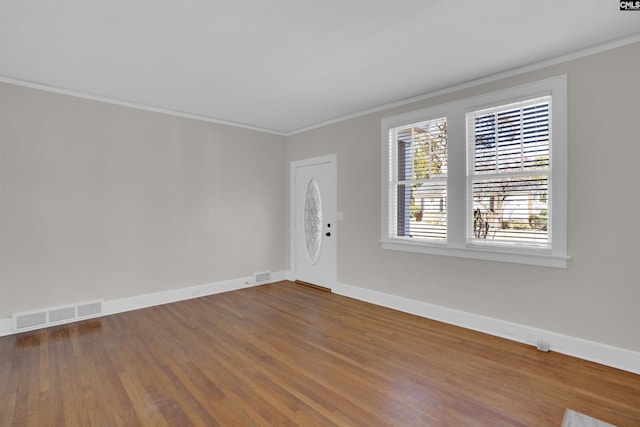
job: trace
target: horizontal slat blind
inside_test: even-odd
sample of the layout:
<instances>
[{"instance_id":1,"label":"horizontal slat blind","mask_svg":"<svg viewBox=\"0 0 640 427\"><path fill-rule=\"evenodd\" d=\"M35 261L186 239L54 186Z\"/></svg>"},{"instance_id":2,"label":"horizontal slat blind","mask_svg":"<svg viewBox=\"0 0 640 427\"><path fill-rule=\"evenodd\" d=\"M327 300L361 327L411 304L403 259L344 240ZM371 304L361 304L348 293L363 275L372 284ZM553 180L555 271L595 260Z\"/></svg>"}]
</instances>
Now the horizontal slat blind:
<instances>
[{"instance_id":1,"label":"horizontal slat blind","mask_svg":"<svg viewBox=\"0 0 640 427\"><path fill-rule=\"evenodd\" d=\"M469 162L469 178L468 241L478 244L520 245L539 247L550 247L549 212L550 140L550 119L551 97L547 96L475 111L467 114Z\"/></svg>"},{"instance_id":2,"label":"horizontal slat blind","mask_svg":"<svg viewBox=\"0 0 640 427\"><path fill-rule=\"evenodd\" d=\"M391 176L390 195L395 212L391 212L391 237L411 238L442 241L446 240L447 234L446 222L447 202L447 118L439 118L392 129L390 133L390 159L393 172Z\"/></svg>"}]
</instances>

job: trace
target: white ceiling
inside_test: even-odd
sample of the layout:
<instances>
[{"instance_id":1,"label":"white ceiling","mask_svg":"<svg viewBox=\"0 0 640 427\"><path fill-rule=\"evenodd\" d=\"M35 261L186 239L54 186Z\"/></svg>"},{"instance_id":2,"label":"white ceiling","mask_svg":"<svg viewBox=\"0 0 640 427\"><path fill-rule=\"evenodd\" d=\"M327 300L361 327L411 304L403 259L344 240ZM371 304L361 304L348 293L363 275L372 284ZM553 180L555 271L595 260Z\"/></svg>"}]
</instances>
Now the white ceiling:
<instances>
[{"instance_id":1,"label":"white ceiling","mask_svg":"<svg viewBox=\"0 0 640 427\"><path fill-rule=\"evenodd\" d=\"M640 12L619 11L619 0L458 0L388 1L238 0L200 1L191 0L157 1L127 0L59 1L0 0L0 77L37 84L84 95L210 118L286 134L348 115L612 41L640 35Z\"/></svg>"}]
</instances>

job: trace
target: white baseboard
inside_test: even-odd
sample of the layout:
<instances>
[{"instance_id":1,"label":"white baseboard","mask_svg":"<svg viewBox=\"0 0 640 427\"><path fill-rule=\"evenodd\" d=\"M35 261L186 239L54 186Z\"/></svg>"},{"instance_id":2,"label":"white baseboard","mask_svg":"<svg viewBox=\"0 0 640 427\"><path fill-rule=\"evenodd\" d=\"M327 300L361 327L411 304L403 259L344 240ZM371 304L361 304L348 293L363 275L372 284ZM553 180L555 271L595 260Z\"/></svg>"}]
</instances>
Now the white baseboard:
<instances>
[{"instance_id":1,"label":"white baseboard","mask_svg":"<svg viewBox=\"0 0 640 427\"><path fill-rule=\"evenodd\" d=\"M550 344L550 350L634 373L640 375L640 353L574 337L449 308L340 283L336 283L331 289L334 293L427 318L535 346L538 342L543 341ZM247 277L126 298L104 301L102 315L108 315L230 291L283 280L292 280L293 274L289 271L271 272L271 280L255 284L253 277ZM11 318L0 319L0 336L15 334Z\"/></svg>"},{"instance_id":2,"label":"white baseboard","mask_svg":"<svg viewBox=\"0 0 640 427\"><path fill-rule=\"evenodd\" d=\"M2 336L9 335L13 333L12 329L13 327L11 318L6 318L4 319L0 319L0 337Z\"/></svg>"},{"instance_id":3,"label":"white baseboard","mask_svg":"<svg viewBox=\"0 0 640 427\"><path fill-rule=\"evenodd\" d=\"M637 374L640 374L640 353L629 350L527 326L423 302L344 284L336 283L332 289L334 293L389 308L496 336L534 346L541 342L548 343L552 351L591 361Z\"/></svg>"},{"instance_id":4,"label":"white baseboard","mask_svg":"<svg viewBox=\"0 0 640 427\"><path fill-rule=\"evenodd\" d=\"M271 272L271 276L270 280L256 283L254 277L250 276L224 281L153 293L113 300L105 300L103 304L103 312L99 317L139 309L185 300L265 284L288 279L290 274L287 270L278 272ZM13 330L12 318L0 319L0 336L12 335L18 332Z\"/></svg>"}]
</instances>

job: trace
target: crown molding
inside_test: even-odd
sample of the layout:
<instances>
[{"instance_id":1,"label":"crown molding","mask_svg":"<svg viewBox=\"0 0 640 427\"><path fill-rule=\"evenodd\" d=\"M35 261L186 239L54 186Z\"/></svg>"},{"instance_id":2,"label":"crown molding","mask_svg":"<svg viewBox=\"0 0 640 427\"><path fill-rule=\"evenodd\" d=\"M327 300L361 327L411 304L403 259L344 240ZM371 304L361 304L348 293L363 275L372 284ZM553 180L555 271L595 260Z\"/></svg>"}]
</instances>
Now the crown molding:
<instances>
[{"instance_id":1,"label":"crown molding","mask_svg":"<svg viewBox=\"0 0 640 427\"><path fill-rule=\"evenodd\" d=\"M0 82L76 97L132 108L218 124L281 136L291 136L355 118L420 101L467 88L472 87L555 65L635 43L640 42L640 32L633 35L593 46L570 53L558 56L462 83L423 94L355 112L290 131L281 131L200 115L110 98L66 89L58 87L11 77L0 74Z\"/></svg>"},{"instance_id":2,"label":"crown molding","mask_svg":"<svg viewBox=\"0 0 640 427\"><path fill-rule=\"evenodd\" d=\"M338 117L289 132L285 133L284 136L291 136L351 119L405 105L429 99L438 96L443 95L464 89L495 81L548 67L613 49L640 42L640 33L634 35L618 39L605 43L593 46L573 52L508 70L430 92L420 95L396 101L345 115Z\"/></svg>"},{"instance_id":3,"label":"crown molding","mask_svg":"<svg viewBox=\"0 0 640 427\"><path fill-rule=\"evenodd\" d=\"M231 121L224 120L201 115L184 112L153 106L115 99L66 89L58 87L30 81L18 79L3 75L0 75L0 82L69 96L95 101L141 110L170 115L184 118L212 123L255 131L282 136L286 136L284 132L274 130Z\"/></svg>"}]
</instances>

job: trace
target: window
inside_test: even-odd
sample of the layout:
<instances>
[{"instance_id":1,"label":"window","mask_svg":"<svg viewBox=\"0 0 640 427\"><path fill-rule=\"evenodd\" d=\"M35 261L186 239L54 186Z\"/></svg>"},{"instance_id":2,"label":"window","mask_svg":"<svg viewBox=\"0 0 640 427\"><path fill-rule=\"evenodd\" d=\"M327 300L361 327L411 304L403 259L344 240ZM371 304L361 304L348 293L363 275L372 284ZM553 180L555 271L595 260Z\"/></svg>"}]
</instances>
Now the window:
<instances>
[{"instance_id":1,"label":"window","mask_svg":"<svg viewBox=\"0 0 640 427\"><path fill-rule=\"evenodd\" d=\"M567 169L566 114L566 77L559 77L524 86L383 119L382 124L383 172L381 247L388 249L566 268L566 183Z\"/></svg>"},{"instance_id":2,"label":"window","mask_svg":"<svg viewBox=\"0 0 640 427\"><path fill-rule=\"evenodd\" d=\"M499 246L524 246L546 248L550 246L548 222L550 129L550 116L551 96L545 96L471 112L467 114L468 186L469 204L467 212L473 212L472 216L467 214L472 225L466 228L471 232L467 237L468 242L475 244L487 244Z\"/></svg>"},{"instance_id":3,"label":"window","mask_svg":"<svg viewBox=\"0 0 640 427\"><path fill-rule=\"evenodd\" d=\"M392 173L393 209L392 220L395 237L421 239L435 241L446 241L446 216L447 150L447 119L444 117L390 129L390 139L394 142L388 146L395 151L390 155L395 161L391 168Z\"/></svg>"}]
</instances>

